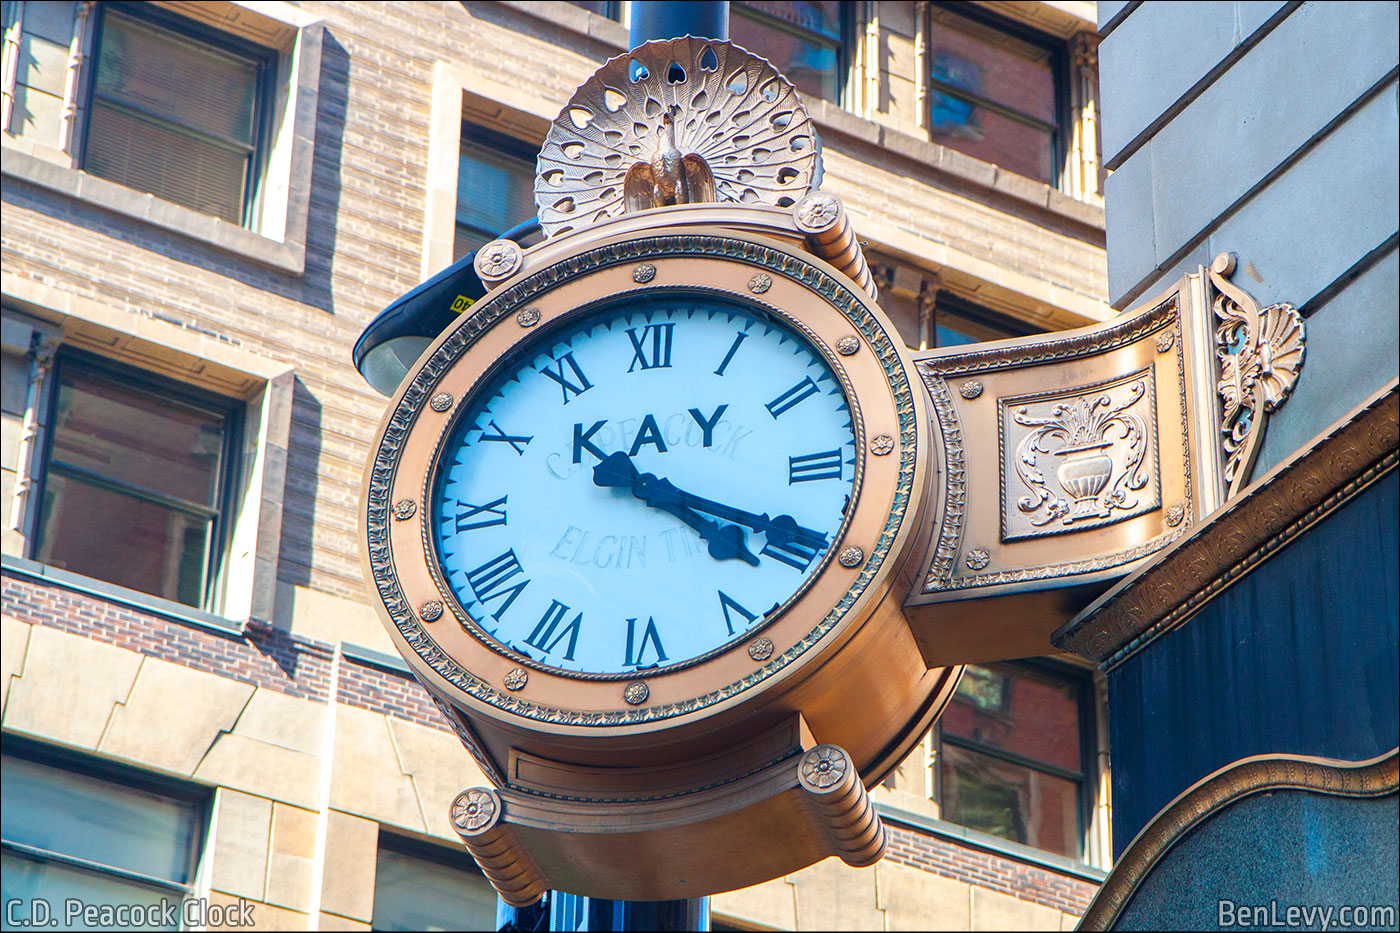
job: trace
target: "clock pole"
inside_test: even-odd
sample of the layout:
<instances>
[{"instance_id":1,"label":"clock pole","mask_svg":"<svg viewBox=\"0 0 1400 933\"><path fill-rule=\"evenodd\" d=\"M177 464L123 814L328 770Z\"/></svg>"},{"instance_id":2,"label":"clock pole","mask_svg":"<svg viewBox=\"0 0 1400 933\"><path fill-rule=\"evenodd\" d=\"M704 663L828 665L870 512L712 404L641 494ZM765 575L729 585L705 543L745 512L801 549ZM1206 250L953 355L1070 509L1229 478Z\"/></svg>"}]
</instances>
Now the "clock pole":
<instances>
[{"instance_id":1,"label":"clock pole","mask_svg":"<svg viewBox=\"0 0 1400 933\"><path fill-rule=\"evenodd\" d=\"M648 902L633 902L591 898L551 890L540 903L526 908L515 908L498 898L497 927L501 930L549 930L554 931L709 930L709 897ZM630 8L629 45L633 49L649 41L691 36L722 40L729 39L729 2L723 0L634 0Z\"/></svg>"}]
</instances>

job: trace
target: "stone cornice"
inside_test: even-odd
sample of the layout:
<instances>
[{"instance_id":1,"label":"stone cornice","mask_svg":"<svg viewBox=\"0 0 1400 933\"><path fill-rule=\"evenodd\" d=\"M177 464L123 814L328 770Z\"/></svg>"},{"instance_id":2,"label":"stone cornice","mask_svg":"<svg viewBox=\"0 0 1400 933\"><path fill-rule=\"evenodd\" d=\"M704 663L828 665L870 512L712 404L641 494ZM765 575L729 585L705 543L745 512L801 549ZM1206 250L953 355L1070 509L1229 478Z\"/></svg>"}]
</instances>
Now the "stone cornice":
<instances>
[{"instance_id":1,"label":"stone cornice","mask_svg":"<svg viewBox=\"0 0 1400 933\"><path fill-rule=\"evenodd\" d=\"M1164 552L1157 561L1124 580L1051 636L1055 645L1099 663L1106 672L1119 665L1160 636L1184 624L1211 599L1395 467L1400 436L1400 398L1395 380L1296 454L1251 485Z\"/></svg>"}]
</instances>

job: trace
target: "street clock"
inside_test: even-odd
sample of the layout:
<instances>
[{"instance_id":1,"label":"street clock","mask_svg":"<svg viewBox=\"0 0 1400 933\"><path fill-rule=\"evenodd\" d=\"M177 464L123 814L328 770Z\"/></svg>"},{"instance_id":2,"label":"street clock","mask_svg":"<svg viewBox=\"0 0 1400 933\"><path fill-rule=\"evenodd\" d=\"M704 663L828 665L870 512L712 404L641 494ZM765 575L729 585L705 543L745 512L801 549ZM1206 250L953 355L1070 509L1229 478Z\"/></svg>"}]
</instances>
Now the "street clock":
<instances>
[{"instance_id":1,"label":"street clock","mask_svg":"<svg viewBox=\"0 0 1400 933\"><path fill-rule=\"evenodd\" d=\"M866 792L909 752L950 697L959 669L927 665L902 615L933 475L926 396L892 325L877 305L869 273L839 201L819 191L820 145L792 86L766 62L726 43L687 39L649 44L604 66L564 109L541 153L537 198L548 241L528 250L502 239L480 249L475 268L488 289L423 353L390 402L366 477L366 567L395 642L496 786L465 791L453 804L454 825L506 900L526 904L548 888L633 900L691 897L753 884L836 854L859 866L883 854L884 832Z\"/></svg>"}]
</instances>

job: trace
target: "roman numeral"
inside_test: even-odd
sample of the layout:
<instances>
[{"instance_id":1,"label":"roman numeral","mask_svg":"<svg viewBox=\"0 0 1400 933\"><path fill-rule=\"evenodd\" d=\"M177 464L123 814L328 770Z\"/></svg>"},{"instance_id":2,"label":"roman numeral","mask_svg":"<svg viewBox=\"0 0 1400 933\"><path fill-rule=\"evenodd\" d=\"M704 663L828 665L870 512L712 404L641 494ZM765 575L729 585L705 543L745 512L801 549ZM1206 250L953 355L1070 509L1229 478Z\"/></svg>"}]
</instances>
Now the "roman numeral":
<instances>
[{"instance_id":1,"label":"roman numeral","mask_svg":"<svg viewBox=\"0 0 1400 933\"><path fill-rule=\"evenodd\" d=\"M730 636L734 635L735 631L731 614L731 608L745 620L745 628L759 617L745 608L722 591L718 591L718 596L724 616L726 627Z\"/></svg>"},{"instance_id":2,"label":"roman numeral","mask_svg":"<svg viewBox=\"0 0 1400 933\"><path fill-rule=\"evenodd\" d=\"M523 455L525 446L532 440L533 436L516 436L507 434L492 420L488 426L495 434L483 431L480 441L484 442L488 441L502 443L508 443L518 454Z\"/></svg>"},{"instance_id":3,"label":"roman numeral","mask_svg":"<svg viewBox=\"0 0 1400 933\"><path fill-rule=\"evenodd\" d=\"M510 583L516 576L523 576L523 570L514 552L510 550L467 573L467 580L478 601L485 607L490 600L505 599L492 614L498 621L530 581L526 578L517 583Z\"/></svg>"},{"instance_id":4,"label":"roman numeral","mask_svg":"<svg viewBox=\"0 0 1400 933\"><path fill-rule=\"evenodd\" d=\"M647 324L639 336L635 328L630 328L626 331L632 344L634 353L628 372L632 372L639 363L643 370L657 368L667 368L671 366L671 361L674 323ZM646 349L649 342L650 352Z\"/></svg>"},{"instance_id":5,"label":"roman numeral","mask_svg":"<svg viewBox=\"0 0 1400 933\"><path fill-rule=\"evenodd\" d=\"M818 393L819 389L815 382L809 376L765 405L774 419L775 419L807 398Z\"/></svg>"},{"instance_id":6,"label":"roman numeral","mask_svg":"<svg viewBox=\"0 0 1400 933\"><path fill-rule=\"evenodd\" d=\"M553 651L566 636L569 640L563 655L565 659L573 661L583 614L579 612L563 628L559 627L570 607L552 599L551 604L545 611L540 621L526 639L526 643L547 654Z\"/></svg>"},{"instance_id":7,"label":"roman numeral","mask_svg":"<svg viewBox=\"0 0 1400 933\"><path fill-rule=\"evenodd\" d=\"M761 550L760 554L774 559L805 573L819 552L819 548L811 547L799 541L789 541L776 545L769 543Z\"/></svg>"},{"instance_id":8,"label":"roman numeral","mask_svg":"<svg viewBox=\"0 0 1400 933\"><path fill-rule=\"evenodd\" d=\"M727 367L733 358L743 340L748 336L748 332L740 332L736 336L728 351L717 369L713 372L717 375L723 376Z\"/></svg>"},{"instance_id":9,"label":"roman numeral","mask_svg":"<svg viewBox=\"0 0 1400 933\"><path fill-rule=\"evenodd\" d=\"M627 619L628 627L624 665L641 668L658 665L667 661L668 657L660 640L653 618L648 617L639 643L636 638L636 619ZM644 659L649 646L656 659L649 663Z\"/></svg>"},{"instance_id":10,"label":"roman numeral","mask_svg":"<svg viewBox=\"0 0 1400 933\"><path fill-rule=\"evenodd\" d=\"M507 497L503 497L483 505L478 506L458 499L458 506L466 511L459 511L455 518L456 532L460 533L471 530L498 525L505 525L507 521L506 509ZM484 516L478 520L476 516Z\"/></svg>"},{"instance_id":11,"label":"roman numeral","mask_svg":"<svg viewBox=\"0 0 1400 933\"><path fill-rule=\"evenodd\" d=\"M553 367L547 364L540 372L561 386L563 403L567 404L573 396L579 395L591 388L592 384L574 359L572 351L553 361ZM573 378L565 373L566 366L572 372Z\"/></svg>"},{"instance_id":12,"label":"roman numeral","mask_svg":"<svg viewBox=\"0 0 1400 933\"><path fill-rule=\"evenodd\" d=\"M839 449L830 451L789 458L789 485L801 482L841 478L843 470L841 455Z\"/></svg>"}]
</instances>

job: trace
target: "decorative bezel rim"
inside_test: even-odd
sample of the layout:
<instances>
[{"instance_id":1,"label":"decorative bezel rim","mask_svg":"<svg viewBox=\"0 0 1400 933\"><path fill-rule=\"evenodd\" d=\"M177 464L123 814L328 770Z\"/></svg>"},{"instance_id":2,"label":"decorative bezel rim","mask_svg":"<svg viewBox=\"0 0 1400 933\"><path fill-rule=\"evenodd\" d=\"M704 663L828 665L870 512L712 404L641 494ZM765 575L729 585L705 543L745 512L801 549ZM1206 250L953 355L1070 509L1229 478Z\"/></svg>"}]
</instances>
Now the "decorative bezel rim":
<instances>
[{"instance_id":1,"label":"decorative bezel rim","mask_svg":"<svg viewBox=\"0 0 1400 933\"><path fill-rule=\"evenodd\" d=\"M405 656L430 680L465 698L470 706L537 723L587 727L665 724L752 692L809 655L813 648L838 643L827 636L861 614L851 611L880 592L872 586L903 552L891 554L911 518L918 514L921 485L916 483L921 425L912 370L871 301L823 263L769 241L760 242L732 231L641 231L606 241L593 241L535 271L528 268L480 303L426 352L390 404L374 446L365 484L365 561L392 632L410 650ZM746 651L747 639L734 639L706 662L653 678L657 687L735 652L743 654L746 673L697 695L663 699L665 690L653 689L651 703L631 708L581 699L575 707L543 703L498 688L489 674L473 671L444 649L412 612L401 583L392 539L406 533L391 526L389 504L402 486L396 482L406 445L425 416L435 421L429 428L442 435L449 419L426 415L427 401L468 351L506 330L509 347L535 336L518 328L495 328L525 305L594 274L616 269L630 280L631 267L644 258L662 266L683 259L731 264L746 281L757 270L816 297L846 328L854 328L872 352L868 356L884 384L882 420L901 438L898 457L892 457L875 498L859 497L850 511L868 523L871 509L880 510L871 539L861 541L871 556L855 571L830 561L810 578L814 581L841 576L841 596L799 637L755 669ZM689 284L659 273L650 288L669 288ZM399 559L426 562L428 555L420 545ZM733 297L745 304L765 304L735 288ZM561 677L557 668L541 668L547 678ZM420 491L429 478L424 473L413 485ZM473 390L486 373L483 367L472 382ZM873 397L862 396L859 403L867 409ZM490 651L504 664L516 661ZM848 402L856 402L855 392L848 389ZM603 682L591 686L617 691ZM590 682L569 680L582 689ZM413 530L414 538L421 543L421 530ZM866 455L857 435L859 456ZM880 505L861 508L879 498Z\"/></svg>"}]
</instances>

